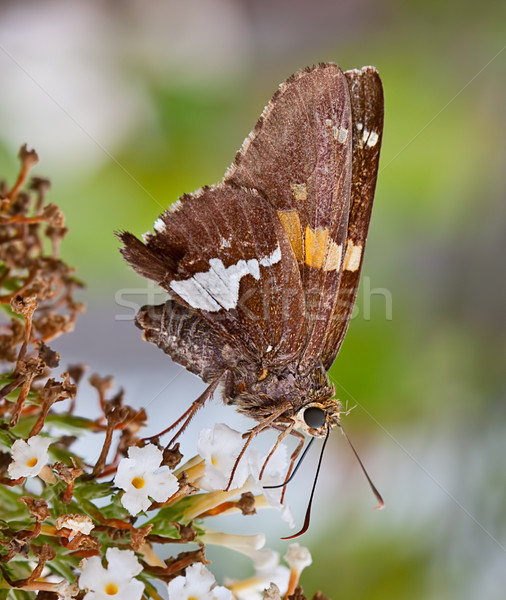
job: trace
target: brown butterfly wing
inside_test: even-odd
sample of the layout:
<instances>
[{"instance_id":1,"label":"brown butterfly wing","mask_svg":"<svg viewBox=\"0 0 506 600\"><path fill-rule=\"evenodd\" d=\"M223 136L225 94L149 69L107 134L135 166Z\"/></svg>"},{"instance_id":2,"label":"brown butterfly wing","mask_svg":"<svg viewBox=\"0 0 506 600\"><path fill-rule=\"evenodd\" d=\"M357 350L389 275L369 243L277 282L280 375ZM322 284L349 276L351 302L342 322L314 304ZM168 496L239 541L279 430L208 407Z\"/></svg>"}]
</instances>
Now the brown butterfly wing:
<instances>
[{"instance_id":1,"label":"brown butterfly wing","mask_svg":"<svg viewBox=\"0 0 506 600\"><path fill-rule=\"evenodd\" d=\"M219 333L197 313L173 300L169 299L165 304L154 306L147 305L141 308L136 317L136 325L143 330L143 337L147 341L155 344L176 362L201 378L204 382L209 383L217 379L230 365L226 358L232 355L234 347L232 342Z\"/></svg>"},{"instance_id":2,"label":"brown butterfly wing","mask_svg":"<svg viewBox=\"0 0 506 600\"><path fill-rule=\"evenodd\" d=\"M329 323L337 295L347 232L352 168L351 111L347 80L338 66L331 64L322 64L295 74L284 82L265 109L255 128L245 141L234 162L225 175L224 183L258 190L274 208L289 240L299 267L306 307L305 338L302 342L298 359L300 371L311 370L319 359L325 343Z\"/></svg>"},{"instance_id":3,"label":"brown butterfly wing","mask_svg":"<svg viewBox=\"0 0 506 600\"><path fill-rule=\"evenodd\" d=\"M176 301L198 315L211 326L213 330L242 348L241 355L253 362L266 355L272 363L289 361L299 347L304 325L304 302L298 268L287 237L272 206L256 192L222 185L211 188L204 188L195 194L185 196L181 201L161 216L155 224L155 233L146 235L144 243L127 232L119 235L125 246L121 250L124 257L138 273L155 281Z\"/></svg>"},{"instance_id":4,"label":"brown butterfly wing","mask_svg":"<svg viewBox=\"0 0 506 600\"><path fill-rule=\"evenodd\" d=\"M337 302L331 317L322 358L323 365L328 370L332 364L340 348L350 320L357 293L374 197L382 138L384 113L384 104L382 84L378 73L374 67L365 67L359 70L353 70L345 72L349 87L352 111L353 129L353 150L352 161L353 171L351 191L351 201L343 268Z\"/></svg>"}]
</instances>

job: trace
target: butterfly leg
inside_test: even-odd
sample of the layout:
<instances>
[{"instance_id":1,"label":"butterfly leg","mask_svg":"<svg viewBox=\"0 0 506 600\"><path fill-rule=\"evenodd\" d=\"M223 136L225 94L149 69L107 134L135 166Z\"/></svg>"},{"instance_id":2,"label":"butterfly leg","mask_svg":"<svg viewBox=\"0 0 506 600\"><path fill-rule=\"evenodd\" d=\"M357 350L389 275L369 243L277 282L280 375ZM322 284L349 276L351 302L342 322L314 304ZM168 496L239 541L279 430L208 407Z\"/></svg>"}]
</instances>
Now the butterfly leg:
<instances>
[{"instance_id":1,"label":"butterfly leg","mask_svg":"<svg viewBox=\"0 0 506 600\"><path fill-rule=\"evenodd\" d=\"M259 480L261 480L263 476L267 464L272 457L278 447L285 438L292 433L297 436L297 432L294 432L293 430L295 423L291 422L288 426L283 429L279 426L275 426L274 428L281 431L274 445L267 456L260 471L259 476Z\"/></svg>"},{"instance_id":2,"label":"butterfly leg","mask_svg":"<svg viewBox=\"0 0 506 600\"><path fill-rule=\"evenodd\" d=\"M303 434L297 430L294 429L294 423L281 430L281 426L274 426L274 428L281 431L274 446L265 460L259 475L259 480L261 480L266 466L268 462L281 442L289 435L299 438L299 441L290 458L290 464L286 475L284 481L287 482L293 470L295 462L301 451L304 443L305 438ZM283 489L280 501L281 505L283 502L286 489L286 484Z\"/></svg>"},{"instance_id":3,"label":"butterfly leg","mask_svg":"<svg viewBox=\"0 0 506 600\"><path fill-rule=\"evenodd\" d=\"M169 427L154 435L144 439L143 441L150 441L161 436L177 427L182 421L183 423L167 445L166 448L170 448L174 442L186 428L195 414L213 394L221 380L222 375L211 383L206 389L175 422L170 425Z\"/></svg>"},{"instance_id":4,"label":"butterfly leg","mask_svg":"<svg viewBox=\"0 0 506 600\"><path fill-rule=\"evenodd\" d=\"M290 458L290 464L287 473L285 481L289 478L291 474L294 467L295 462L301 451L304 444L305 439L303 434L297 430L291 429L290 434L300 439L297 445ZM286 490L286 486L284 486L282 494L280 500L281 505L283 502Z\"/></svg>"},{"instance_id":5,"label":"butterfly leg","mask_svg":"<svg viewBox=\"0 0 506 600\"><path fill-rule=\"evenodd\" d=\"M237 467L252 439L263 430L271 426L271 423L286 411L286 405L282 405L280 408L267 417L242 437L247 437L246 441L241 450L235 462L225 491L229 490L233 480Z\"/></svg>"},{"instance_id":6,"label":"butterfly leg","mask_svg":"<svg viewBox=\"0 0 506 600\"><path fill-rule=\"evenodd\" d=\"M183 423L169 442L165 448L170 448L178 437L182 434L196 413L213 394L221 380L221 376L214 380L199 397L192 403L187 411L167 429L163 433L170 431L179 425L183 420Z\"/></svg>"}]
</instances>

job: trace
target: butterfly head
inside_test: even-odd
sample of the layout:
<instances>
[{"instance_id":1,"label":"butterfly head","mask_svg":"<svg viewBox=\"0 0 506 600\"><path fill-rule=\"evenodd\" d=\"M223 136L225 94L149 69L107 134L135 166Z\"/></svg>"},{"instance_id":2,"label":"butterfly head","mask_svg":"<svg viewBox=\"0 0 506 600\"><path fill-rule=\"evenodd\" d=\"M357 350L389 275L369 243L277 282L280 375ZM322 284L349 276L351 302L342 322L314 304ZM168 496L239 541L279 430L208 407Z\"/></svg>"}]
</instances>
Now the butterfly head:
<instances>
[{"instance_id":1,"label":"butterfly head","mask_svg":"<svg viewBox=\"0 0 506 600\"><path fill-rule=\"evenodd\" d=\"M329 429L339 424L340 407L340 403L334 399L311 402L301 408L295 417L296 423L295 427L300 430L314 437L322 437L326 435Z\"/></svg>"}]
</instances>

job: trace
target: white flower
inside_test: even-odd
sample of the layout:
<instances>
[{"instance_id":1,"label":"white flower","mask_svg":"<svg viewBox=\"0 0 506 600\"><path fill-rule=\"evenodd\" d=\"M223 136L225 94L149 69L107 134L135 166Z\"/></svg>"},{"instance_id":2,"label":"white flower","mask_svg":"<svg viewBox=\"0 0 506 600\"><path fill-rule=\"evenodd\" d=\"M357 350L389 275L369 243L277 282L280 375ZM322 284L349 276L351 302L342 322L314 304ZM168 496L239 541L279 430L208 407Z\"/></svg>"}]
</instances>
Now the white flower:
<instances>
[{"instance_id":1,"label":"white flower","mask_svg":"<svg viewBox=\"0 0 506 600\"><path fill-rule=\"evenodd\" d=\"M166 469L159 469L163 457L162 452L151 443L142 448L130 447L128 451L128 458L124 458L120 461L114 481L115 485L126 491L121 498L122 505L133 515L148 509L151 504L150 498L158 502L164 502L178 490L178 479Z\"/></svg>"},{"instance_id":2,"label":"white flower","mask_svg":"<svg viewBox=\"0 0 506 600\"><path fill-rule=\"evenodd\" d=\"M103 567L97 555L83 561L82 572L79 579L80 587L89 590L83 600L110 600L113 596L120 600L140 600L144 589L144 584L140 581L133 578L143 570L141 565L132 550L120 550L116 548L109 548L106 553L108 564L107 568Z\"/></svg>"},{"instance_id":3,"label":"white flower","mask_svg":"<svg viewBox=\"0 0 506 600\"><path fill-rule=\"evenodd\" d=\"M204 428L200 433L198 444L198 453L204 458L206 467L203 477L198 482L199 487L208 491L222 490L227 488L231 473L237 460L240 449L245 445L241 434L224 424L216 424L213 430ZM243 486L248 476L248 462L246 457L242 457L237 466L231 488L239 488Z\"/></svg>"},{"instance_id":4,"label":"white flower","mask_svg":"<svg viewBox=\"0 0 506 600\"><path fill-rule=\"evenodd\" d=\"M265 486L281 484L286 480L289 463L287 447L281 443L276 450L268 462L264 470L261 481L258 478L267 456L260 458L257 452L253 451L249 454L250 469L254 479L252 490L263 494L269 504L280 511L282 519L289 524L290 529L295 526L292 513L289 507L286 503L281 504L282 488L270 489L265 489Z\"/></svg>"},{"instance_id":5,"label":"white flower","mask_svg":"<svg viewBox=\"0 0 506 600\"><path fill-rule=\"evenodd\" d=\"M312 558L309 550L305 547L301 546L297 543L292 543L284 557L284 559L291 569L295 571L300 574L304 568L312 564Z\"/></svg>"},{"instance_id":6,"label":"white flower","mask_svg":"<svg viewBox=\"0 0 506 600\"><path fill-rule=\"evenodd\" d=\"M230 586L235 598L239 600L261 600L263 597L263 591L268 588L273 583L278 587L282 596L287 592L289 583L290 574L290 570L286 567L279 564L279 553L269 549L259 550L254 561L256 575L248 579L236 582Z\"/></svg>"},{"instance_id":7,"label":"white flower","mask_svg":"<svg viewBox=\"0 0 506 600\"><path fill-rule=\"evenodd\" d=\"M50 439L37 435L30 438L26 441L19 439L15 441L11 449L13 460L8 467L8 472L11 478L16 479L20 477L33 477L37 476L48 461L48 448L51 443Z\"/></svg>"},{"instance_id":8,"label":"white flower","mask_svg":"<svg viewBox=\"0 0 506 600\"><path fill-rule=\"evenodd\" d=\"M215 585L215 579L212 573L201 563L195 563L186 569L185 576L179 576L168 583L168 592L169 600L231 600L232 594L230 590L225 587Z\"/></svg>"}]
</instances>

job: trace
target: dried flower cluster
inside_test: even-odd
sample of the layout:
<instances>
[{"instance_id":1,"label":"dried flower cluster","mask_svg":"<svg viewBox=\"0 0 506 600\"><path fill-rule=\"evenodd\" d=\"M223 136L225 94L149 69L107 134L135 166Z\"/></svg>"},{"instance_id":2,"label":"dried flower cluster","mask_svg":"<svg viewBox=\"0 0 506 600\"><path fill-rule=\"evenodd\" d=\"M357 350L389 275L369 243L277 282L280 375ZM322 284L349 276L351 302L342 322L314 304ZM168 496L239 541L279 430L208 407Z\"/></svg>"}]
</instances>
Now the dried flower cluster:
<instances>
[{"instance_id":1,"label":"dried flower cluster","mask_svg":"<svg viewBox=\"0 0 506 600\"><path fill-rule=\"evenodd\" d=\"M26 192L22 191L30 169L37 161L36 152L21 148L21 171L13 187L0 183L0 305L5 315L0 325L0 359L5 366L0 375L0 599L117 599L222 600L260 598L305 598L298 584L301 571L312 562L308 550L292 543L285 557L286 566L280 564L278 553L264 548L265 537L261 534L247 536L214 531L206 524L211 517L232 512L252 514L259 508L274 506L288 522L291 514L280 498L281 490L264 491L257 478L263 461L253 450L239 464L231 490L225 492L234 458L240 450L241 435L220 424L201 433L197 455L181 466L180 448L163 449L156 439L146 444L139 436L147 415L124 404L123 392L112 394L113 379L92 375L89 380L96 390L103 416L94 420L75 415L75 400L84 371L82 366L69 367L66 372L58 372L60 356L47 345L50 340L71 330L83 306L72 297L81 284L69 266L59 258L60 241L67 232L62 213L54 204L45 204L49 181L33 177ZM251 557L256 575L241 581L227 580L220 586L207 566L206 544L226 546ZM94 433L104 440L96 465L88 465L72 448L77 435ZM287 464L286 450L281 445L270 461L262 482L282 483ZM183 545L178 555L162 559L166 543ZM65 402L63 411L53 411L55 402ZM114 457L107 462L114 439Z\"/></svg>"}]
</instances>

